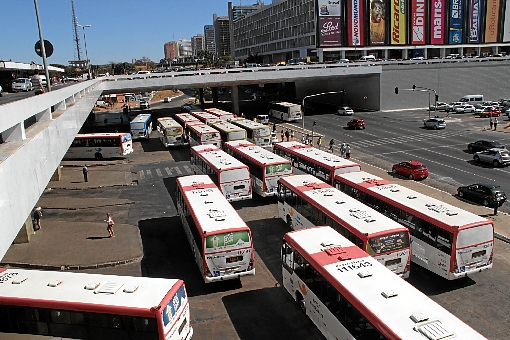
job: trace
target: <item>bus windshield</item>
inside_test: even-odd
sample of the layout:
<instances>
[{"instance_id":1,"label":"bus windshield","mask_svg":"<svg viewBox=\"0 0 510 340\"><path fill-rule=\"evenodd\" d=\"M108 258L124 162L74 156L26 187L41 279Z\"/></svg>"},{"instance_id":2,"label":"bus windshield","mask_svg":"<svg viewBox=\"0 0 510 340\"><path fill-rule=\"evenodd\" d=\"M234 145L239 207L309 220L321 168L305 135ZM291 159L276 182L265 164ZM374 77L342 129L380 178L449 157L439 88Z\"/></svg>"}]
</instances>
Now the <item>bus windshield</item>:
<instances>
[{"instance_id":1,"label":"bus windshield","mask_svg":"<svg viewBox=\"0 0 510 340\"><path fill-rule=\"evenodd\" d=\"M226 233L222 233L209 236L206 237L205 248L205 253L216 252L222 250L229 250L238 248L242 248L251 246L251 242L249 233L246 229L241 231L237 231Z\"/></svg>"},{"instance_id":2,"label":"bus windshield","mask_svg":"<svg viewBox=\"0 0 510 340\"><path fill-rule=\"evenodd\" d=\"M235 140L239 140L246 139L246 131L244 130L240 131L233 131L229 133L229 138L228 138L230 141Z\"/></svg>"},{"instance_id":3,"label":"bus windshield","mask_svg":"<svg viewBox=\"0 0 510 340\"><path fill-rule=\"evenodd\" d=\"M256 129L255 128L253 132L255 137L262 137L269 136L270 134L270 128L268 127L264 128Z\"/></svg>"},{"instance_id":4,"label":"bus windshield","mask_svg":"<svg viewBox=\"0 0 510 340\"><path fill-rule=\"evenodd\" d=\"M182 128L180 127L175 127L171 128L167 128L166 131L167 135L174 136L182 134Z\"/></svg>"},{"instance_id":5,"label":"bus windshield","mask_svg":"<svg viewBox=\"0 0 510 340\"><path fill-rule=\"evenodd\" d=\"M246 180L250 178L249 170L246 168L241 168L239 169L229 169L228 171L224 171L220 172L220 182L223 183L232 182L242 180Z\"/></svg>"},{"instance_id":6,"label":"bus windshield","mask_svg":"<svg viewBox=\"0 0 510 340\"><path fill-rule=\"evenodd\" d=\"M130 127L132 128L130 129L144 129L145 127L145 123L141 122L132 122Z\"/></svg>"},{"instance_id":7,"label":"bus windshield","mask_svg":"<svg viewBox=\"0 0 510 340\"><path fill-rule=\"evenodd\" d=\"M387 253L407 248L409 248L409 240L408 235L404 232L398 232L396 233L373 237L369 239L368 238L367 253L371 255Z\"/></svg>"}]
</instances>

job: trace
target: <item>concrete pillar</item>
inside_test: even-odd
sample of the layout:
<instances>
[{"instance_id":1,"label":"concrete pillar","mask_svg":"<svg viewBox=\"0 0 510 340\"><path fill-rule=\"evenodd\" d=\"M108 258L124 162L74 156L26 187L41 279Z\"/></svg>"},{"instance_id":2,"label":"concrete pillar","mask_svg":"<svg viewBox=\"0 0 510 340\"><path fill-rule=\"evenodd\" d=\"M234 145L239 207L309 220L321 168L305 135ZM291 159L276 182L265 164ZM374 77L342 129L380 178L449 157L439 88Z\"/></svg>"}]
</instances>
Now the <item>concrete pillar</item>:
<instances>
[{"instance_id":1,"label":"concrete pillar","mask_svg":"<svg viewBox=\"0 0 510 340\"><path fill-rule=\"evenodd\" d=\"M1 134L4 142L13 141L17 141L24 140L26 137L26 133L23 122L17 124L11 128L5 131Z\"/></svg>"},{"instance_id":2,"label":"concrete pillar","mask_svg":"<svg viewBox=\"0 0 510 340\"><path fill-rule=\"evenodd\" d=\"M446 54L446 48L442 47L441 49L440 47L440 58L444 58L446 56L445 52Z\"/></svg>"},{"instance_id":3,"label":"concrete pillar","mask_svg":"<svg viewBox=\"0 0 510 340\"><path fill-rule=\"evenodd\" d=\"M233 112L234 113L238 115L239 115L240 111L239 104L239 98L238 93L239 95L239 90L237 85L233 85L231 88L231 97Z\"/></svg>"},{"instance_id":4,"label":"concrete pillar","mask_svg":"<svg viewBox=\"0 0 510 340\"><path fill-rule=\"evenodd\" d=\"M493 55L498 54L499 54L499 46L494 46L493 49Z\"/></svg>"},{"instance_id":5,"label":"concrete pillar","mask_svg":"<svg viewBox=\"0 0 510 340\"><path fill-rule=\"evenodd\" d=\"M459 52L458 52L460 56L463 56L464 54L464 49L465 48L461 47L459 48Z\"/></svg>"},{"instance_id":6,"label":"concrete pillar","mask_svg":"<svg viewBox=\"0 0 510 340\"><path fill-rule=\"evenodd\" d=\"M34 233L32 222L32 217L30 214L27 219L21 228L13 242L13 244L15 244L28 243Z\"/></svg>"},{"instance_id":7,"label":"concrete pillar","mask_svg":"<svg viewBox=\"0 0 510 340\"><path fill-rule=\"evenodd\" d=\"M216 106L218 103L218 89L217 87L213 87L211 88L212 92L213 104Z\"/></svg>"},{"instance_id":8,"label":"concrete pillar","mask_svg":"<svg viewBox=\"0 0 510 340\"><path fill-rule=\"evenodd\" d=\"M51 181L60 181L61 177L61 166L59 165L52 176L50 180Z\"/></svg>"},{"instance_id":9,"label":"concrete pillar","mask_svg":"<svg viewBox=\"0 0 510 340\"><path fill-rule=\"evenodd\" d=\"M425 48L423 50L423 55L424 59L428 59L428 50L429 49Z\"/></svg>"},{"instance_id":10,"label":"concrete pillar","mask_svg":"<svg viewBox=\"0 0 510 340\"><path fill-rule=\"evenodd\" d=\"M340 59L345 59L346 57L346 52L347 51L343 50L341 51L340 52Z\"/></svg>"},{"instance_id":11,"label":"concrete pillar","mask_svg":"<svg viewBox=\"0 0 510 340\"><path fill-rule=\"evenodd\" d=\"M55 111L62 110L66 110L67 107L66 102L65 100L64 100L59 103L55 105Z\"/></svg>"},{"instance_id":12,"label":"concrete pillar","mask_svg":"<svg viewBox=\"0 0 510 340\"><path fill-rule=\"evenodd\" d=\"M408 49L402 49L402 59L409 59L408 54Z\"/></svg>"},{"instance_id":13,"label":"concrete pillar","mask_svg":"<svg viewBox=\"0 0 510 340\"><path fill-rule=\"evenodd\" d=\"M384 51L384 57L386 60L389 59L389 51L390 50L386 49Z\"/></svg>"},{"instance_id":14,"label":"concrete pillar","mask_svg":"<svg viewBox=\"0 0 510 340\"><path fill-rule=\"evenodd\" d=\"M204 90L205 89L201 88L199 90L199 100L201 107L204 105Z\"/></svg>"},{"instance_id":15,"label":"concrete pillar","mask_svg":"<svg viewBox=\"0 0 510 340\"><path fill-rule=\"evenodd\" d=\"M477 56L481 56L481 46L479 46L476 48L477 54Z\"/></svg>"},{"instance_id":16,"label":"concrete pillar","mask_svg":"<svg viewBox=\"0 0 510 340\"><path fill-rule=\"evenodd\" d=\"M36 121L47 121L52 119L51 107L35 115Z\"/></svg>"},{"instance_id":17,"label":"concrete pillar","mask_svg":"<svg viewBox=\"0 0 510 340\"><path fill-rule=\"evenodd\" d=\"M318 48L317 51L317 55L320 63L324 62L324 61L323 49L322 48Z\"/></svg>"}]
</instances>

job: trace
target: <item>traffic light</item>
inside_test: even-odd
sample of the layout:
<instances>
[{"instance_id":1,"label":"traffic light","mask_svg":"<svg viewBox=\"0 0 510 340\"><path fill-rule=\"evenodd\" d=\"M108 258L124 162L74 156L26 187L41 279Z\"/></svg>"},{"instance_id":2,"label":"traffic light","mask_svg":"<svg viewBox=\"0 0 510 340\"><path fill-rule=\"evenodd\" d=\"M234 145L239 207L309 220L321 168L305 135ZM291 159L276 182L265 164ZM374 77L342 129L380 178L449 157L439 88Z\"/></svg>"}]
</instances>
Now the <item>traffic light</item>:
<instances>
[{"instance_id":1,"label":"traffic light","mask_svg":"<svg viewBox=\"0 0 510 340\"><path fill-rule=\"evenodd\" d=\"M399 92L399 91L398 87L395 87L395 94L398 94Z\"/></svg>"},{"instance_id":2,"label":"traffic light","mask_svg":"<svg viewBox=\"0 0 510 340\"><path fill-rule=\"evenodd\" d=\"M316 125L316 121L314 119L313 124L314 127Z\"/></svg>"},{"instance_id":3,"label":"traffic light","mask_svg":"<svg viewBox=\"0 0 510 340\"><path fill-rule=\"evenodd\" d=\"M439 97L436 93L435 98L436 103L439 99Z\"/></svg>"},{"instance_id":4,"label":"traffic light","mask_svg":"<svg viewBox=\"0 0 510 340\"><path fill-rule=\"evenodd\" d=\"M414 85L412 87L414 91L416 89L416 85L412 84Z\"/></svg>"}]
</instances>

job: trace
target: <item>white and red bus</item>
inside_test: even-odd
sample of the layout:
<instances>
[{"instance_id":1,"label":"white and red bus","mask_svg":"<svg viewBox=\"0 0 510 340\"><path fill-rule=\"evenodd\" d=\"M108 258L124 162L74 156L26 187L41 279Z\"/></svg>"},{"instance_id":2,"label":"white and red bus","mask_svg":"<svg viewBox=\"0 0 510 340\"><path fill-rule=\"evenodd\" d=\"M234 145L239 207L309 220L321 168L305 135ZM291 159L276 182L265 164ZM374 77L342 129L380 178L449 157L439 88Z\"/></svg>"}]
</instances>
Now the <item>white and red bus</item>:
<instances>
[{"instance_id":1,"label":"white and red bus","mask_svg":"<svg viewBox=\"0 0 510 340\"><path fill-rule=\"evenodd\" d=\"M189 125L187 131L188 129L188 134L190 146L202 145L207 144L211 144L218 147L221 147L221 137L219 131L208 125L202 123L198 124Z\"/></svg>"},{"instance_id":2,"label":"white and red bus","mask_svg":"<svg viewBox=\"0 0 510 340\"><path fill-rule=\"evenodd\" d=\"M88 134L77 134L63 159L79 159L92 158L98 160L106 158L111 158L124 157L133 152L132 137L130 133L92 133Z\"/></svg>"},{"instance_id":3,"label":"white and red bus","mask_svg":"<svg viewBox=\"0 0 510 340\"><path fill-rule=\"evenodd\" d=\"M197 111L193 111L189 113L198 119L203 123L209 125L210 125L215 122L220 121L221 121L220 118L219 118L211 113L207 112Z\"/></svg>"},{"instance_id":4,"label":"white and red bus","mask_svg":"<svg viewBox=\"0 0 510 340\"><path fill-rule=\"evenodd\" d=\"M409 340L442 339L487 339L468 325L407 282L392 273L377 261L330 227L322 226L290 232L284 235L281 252L283 285L304 312L327 339L360 339L364 340L401 339Z\"/></svg>"},{"instance_id":5,"label":"white and red bus","mask_svg":"<svg viewBox=\"0 0 510 340\"><path fill-rule=\"evenodd\" d=\"M246 138L248 141L261 147L271 147L272 143L271 132L271 127L255 121L242 118L232 120L231 123L237 126L246 130Z\"/></svg>"},{"instance_id":6,"label":"white and red bus","mask_svg":"<svg viewBox=\"0 0 510 340\"><path fill-rule=\"evenodd\" d=\"M0 268L0 339L44 339L48 338L83 339L155 339L163 340L172 339L191 339L193 332L190 321L190 312L187 294L183 280L155 278L76 273L64 271L48 271Z\"/></svg>"},{"instance_id":7,"label":"white and red bus","mask_svg":"<svg viewBox=\"0 0 510 340\"><path fill-rule=\"evenodd\" d=\"M452 280L492 268L494 244L494 226L492 221L400 185L365 172L342 174L336 176L335 185L340 190L393 219L409 229L411 236L412 261L421 266L447 279Z\"/></svg>"},{"instance_id":8,"label":"white and red bus","mask_svg":"<svg viewBox=\"0 0 510 340\"><path fill-rule=\"evenodd\" d=\"M175 114L175 120L182 126L187 130L188 126L193 125L200 124L204 124L199 119L192 115L188 113L177 113L179 114Z\"/></svg>"},{"instance_id":9,"label":"white and red bus","mask_svg":"<svg viewBox=\"0 0 510 340\"><path fill-rule=\"evenodd\" d=\"M190 148L190 161L193 167L195 174L199 173L209 175L213 181L224 195L228 201L234 201L252 199L252 189L250 173L248 166L236 159L219 148L209 144L204 145L198 145Z\"/></svg>"},{"instance_id":10,"label":"white and red bus","mask_svg":"<svg viewBox=\"0 0 510 340\"><path fill-rule=\"evenodd\" d=\"M328 152L325 150L320 150L315 148L310 145L306 145L295 141L291 141L287 142L282 142L273 144L274 153L291 160L294 166L295 167L303 172L311 174L324 181L333 185L334 181L334 176L341 173L357 171L361 171L361 165Z\"/></svg>"},{"instance_id":11,"label":"white and red bus","mask_svg":"<svg viewBox=\"0 0 510 340\"><path fill-rule=\"evenodd\" d=\"M409 278L411 256L409 230L398 223L351 197L341 192L330 185L319 180L311 175L297 175L280 178L278 188L278 206L279 216L286 222L290 229L296 230L317 225L329 225L380 262L396 274L404 278Z\"/></svg>"},{"instance_id":12,"label":"white and red bus","mask_svg":"<svg viewBox=\"0 0 510 340\"><path fill-rule=\"evenodd\" d=\"M222 120L229 121L237 117L236 116L234 113L229 112L216 108L208 108L204 110L204 111L212 114L216 116L220 119Z\"/></svg>"},{"instance_id":13,"label":"white and red bus","mask_svg":"<svg viewBox=\"0 0 510 340\"><path fill-rule=\"evenodd\" d=\"M275 196L277 192L278 181L281 177L288 176L293 174L293 168L290 161L252 143L245 141L233 141L231 142L225 142L223 148L226 152L245 164L249 167L252 181L252 187L253 191L263 197L271 196Z\"/></svg>"},{"instance_id":14,"label":"white and red bus","mask_svg":"<svg viewBox=\"0 0 510 340\"><path fill-rule=\"evenodd\" d=\"M255 274L253 241L250 229L218 188L207 175L192 175L176 178L176 199L177 209L197 264L206 283L235 279Z\"/></svg>"}]
</instances>

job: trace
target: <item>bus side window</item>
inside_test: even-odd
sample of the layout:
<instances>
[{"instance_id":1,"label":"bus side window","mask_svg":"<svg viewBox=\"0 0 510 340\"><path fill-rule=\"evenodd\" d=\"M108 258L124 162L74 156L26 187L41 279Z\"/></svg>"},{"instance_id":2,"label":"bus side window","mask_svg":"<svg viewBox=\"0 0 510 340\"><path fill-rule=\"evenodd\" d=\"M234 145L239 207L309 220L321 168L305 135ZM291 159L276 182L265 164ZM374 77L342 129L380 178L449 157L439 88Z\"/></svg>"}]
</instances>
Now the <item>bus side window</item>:
<instances>
[{"instance_id":1,"label":"bus side window","mask_svg":"<svg viewBox=\"0 0 510 340\"><path fill-rule=\"evenodd\" d=\"M293 272L293 263L294 253L292 248L285 242L282 245L282 263L284 268L291 273Z\"/></svg>"}]
</instances>

